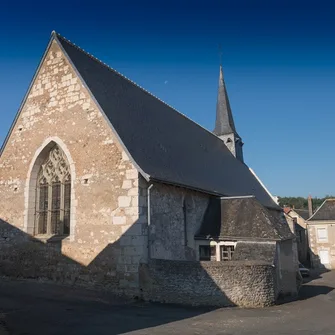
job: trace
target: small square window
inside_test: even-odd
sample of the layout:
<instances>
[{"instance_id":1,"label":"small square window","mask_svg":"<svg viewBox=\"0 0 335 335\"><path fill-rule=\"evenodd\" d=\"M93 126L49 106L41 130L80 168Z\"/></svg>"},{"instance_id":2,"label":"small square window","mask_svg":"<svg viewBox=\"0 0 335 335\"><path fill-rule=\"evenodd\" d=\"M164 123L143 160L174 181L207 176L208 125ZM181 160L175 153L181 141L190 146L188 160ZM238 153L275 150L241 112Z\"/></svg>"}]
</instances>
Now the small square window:
<instances>
[{"instance_id":1,"label":"small square window","mask_svg":"<svg viewBox=\"0 0 335 335\"><path fill-rule=\"evenodd\" d=\"M216 259L216 247L214 246L199 246L199 257L200 261L215 261Z\"/></svg>"},{"instance_id":2,"label":"small square window","mask_svg":"<svg viewBox=\"0 0 335 335\"><path fill-rule=\"evenodd\" d=\"M234 246L232 245L224 245L220 247L221 255L221 261L231 261L233 256L234 250Z\"/></svg>"},{"instance_id":3,"label":"small square window","mask_svg":"<svg viewBox=\"0 0 335 335\"><path fill-rule=\"evenodd\" d=\"M319 242L327 242L328 240L328 233L326 228L317 228L317 238Z\"/></svg>"}]
</instances>

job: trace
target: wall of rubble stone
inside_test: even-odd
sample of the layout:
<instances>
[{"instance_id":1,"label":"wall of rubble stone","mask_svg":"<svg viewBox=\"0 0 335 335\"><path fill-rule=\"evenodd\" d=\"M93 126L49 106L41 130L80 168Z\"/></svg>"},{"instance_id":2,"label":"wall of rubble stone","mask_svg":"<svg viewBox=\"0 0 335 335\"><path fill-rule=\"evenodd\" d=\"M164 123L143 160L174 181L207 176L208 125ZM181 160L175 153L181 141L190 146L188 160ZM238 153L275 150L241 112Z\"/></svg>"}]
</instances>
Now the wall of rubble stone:
<instances>
[{"instance_id":1,"label":"wall of rubble stone","mask_svg":"<svg viewBox=\"0 0 335 335\"><path fill-rule=\"evenodd\" d=\"M295 262L295 258L292 259L292 253L294 256L297 250L294 249L296 245L294 240L287 240L283 241L277 242L277 255L275 264L277 271L277 294L284 297L289 296L295 297L297 294L297 277L298 267Z\"/></svg>"},{"instance_id":2,"label":"wall of rubble stone","mask_svg":"<svg viewBox=\"0 0 335 335\"><path fill-rule=\"evenodd\" d=\"M209 196L198 192L174 186L154 183L150 193L151 205L151 221L149 233L150 246L150 254L151 258L159 259L182 260L197 260L196 242L194 237L200 228L209 200Z\"/></svg>"},{"instance_id":3,"label":"wall of rubble stone","mask_svg":"<svg viewBox=\"0 0 335 335\"><path fill-rule=\"evenodd\" d=\"M140 278L143 295L144 299L161 302L194 305L227 306L254 307L262 307L274 304L276 300L276 271L274 267L266 263L241 261L237 262L204 262L182 261L156 260L152 260L147 264L141 265Z\"/></svg>"},{"instance_id":4,"label":"wall of rubble stone","mask_svg":"<svg viewBox=\"0 0 335 335\"><path fill-rule=\"evenodd\" d=\"M122 148L108 123L99 110L55 41L53 41L36 77L0 159L0 218L6 227L2 232L0 238L3 242L0 247L5 249L0 251L2 262L10 252L7 262L16 262L20 259L31 257L24 262L35 277L42 276L45 269L56 272L61 259L71 260L68 271L74 266L95 268L96 272L123 289L138 289L138 268L140 260L146 257L146 214L138 203L147 201L140 195L139 176L137 171ZM71 235L56 245L46 246L45 240L35 236L34 241L22 238L15 242L16 229L29 235L33 234L34 218L31 211L35 205L31 200L35 191L34 187L29 186L30 170L39 151L52 141L60 145L70 162L72 174L71 223ZM45 254L36 251L40 246L42 250L54 250ZM16 267L7 265L7 273ZM94 278L86 277L87 281L95 281L97 274ZM4 269L0 263L0 273ZM12 226L15 232L9 232ZM24 247L22 243L31 245Z\"/></svg>"}]
</instances>

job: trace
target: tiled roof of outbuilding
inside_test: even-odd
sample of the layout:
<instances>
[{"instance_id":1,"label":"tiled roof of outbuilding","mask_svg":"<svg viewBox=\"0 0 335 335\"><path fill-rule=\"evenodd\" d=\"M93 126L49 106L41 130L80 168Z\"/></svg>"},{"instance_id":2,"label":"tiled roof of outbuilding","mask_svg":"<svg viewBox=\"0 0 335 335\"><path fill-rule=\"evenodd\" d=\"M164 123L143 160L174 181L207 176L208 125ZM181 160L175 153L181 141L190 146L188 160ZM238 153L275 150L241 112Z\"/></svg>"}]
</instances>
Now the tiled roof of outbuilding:
<instances>
[{"instance_id":1,"label":"tiled roof of outbuilding","mask_svg":"<svg viewBox=\"0 0 335 335\"><path fill-rule=\"evenodd\" d=\"M202 223L200 230L197 234L197 238L218 238L222 240L227 239L239 240L243 239L252 240L262 239L273 240L284 240L294 238L284 217L282 212L266 208L254 197L237 197L235 198L213 198L209 204Z\"/></svg>"}]
</instances>

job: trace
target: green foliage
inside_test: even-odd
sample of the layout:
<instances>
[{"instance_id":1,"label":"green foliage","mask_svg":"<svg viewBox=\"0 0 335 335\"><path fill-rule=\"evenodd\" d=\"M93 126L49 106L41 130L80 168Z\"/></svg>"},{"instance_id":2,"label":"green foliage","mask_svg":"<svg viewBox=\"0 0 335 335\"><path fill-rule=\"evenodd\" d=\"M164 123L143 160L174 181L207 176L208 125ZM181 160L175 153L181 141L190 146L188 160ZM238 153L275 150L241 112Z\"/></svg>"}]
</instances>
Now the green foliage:
<instances>
[{"instance_id":1,"label":"green foliage","mask_svg":"<svg viewBox=\"0 0 335 335\"><path fill-rule=\"evenodd\" d=\"M282 207L287 206L298 209L308 209L308 202L307 198L299 197L279 197L279 205ZM325 199L330 198L334 198L334 196L329 195L325 195L327 196L323 198L318 198L316 197L312 199L313 207L314 210L320 206L324 201Z\"/></svg>"}]
</instances>

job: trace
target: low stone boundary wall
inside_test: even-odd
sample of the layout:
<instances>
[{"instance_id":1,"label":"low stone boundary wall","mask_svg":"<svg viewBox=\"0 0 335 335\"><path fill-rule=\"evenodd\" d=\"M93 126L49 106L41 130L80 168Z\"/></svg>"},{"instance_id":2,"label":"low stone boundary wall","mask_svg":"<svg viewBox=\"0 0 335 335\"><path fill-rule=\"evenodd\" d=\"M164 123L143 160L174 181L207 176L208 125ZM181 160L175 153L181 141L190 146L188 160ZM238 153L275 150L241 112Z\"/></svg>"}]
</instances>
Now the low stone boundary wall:
<instances>
[{"instance_id":1,"label":"low stone boundary wall","mask_svg":"<svg viewBox=\"0 0 335 335\"><path fill-rule=\"evenodd\" d=\"M103 262L104 259L98 260L87 266L81 264L62 254L61 246L63 241L57 241L44 243L24 233L20 230L8 224L1 223L0 219L0 276L4 276L14 278L32 279L46 281L52 281L67 285L77 286L107 290L120 295L126 295L130 297L139 297L139 292L138 287L134 288L122 288L120 282L122 279L117 271L113 271L107 262Z\"/></svg>"},{"instance_id":2,"label":"low stone boundary wall","mask_svg":"<svg viewBox=\"0 0 335 335\"><path fill-rule=\"evenodd\" d=\"M195 305L224 306L257 307L262 307L274 304L276 299L276 277L275 268L267 263L239 261L233 262L202 262L160 260L152 260L147 264L142 264L140 268L140 285L144 299L159 302Z\"/></svg>"}]
</instances>

